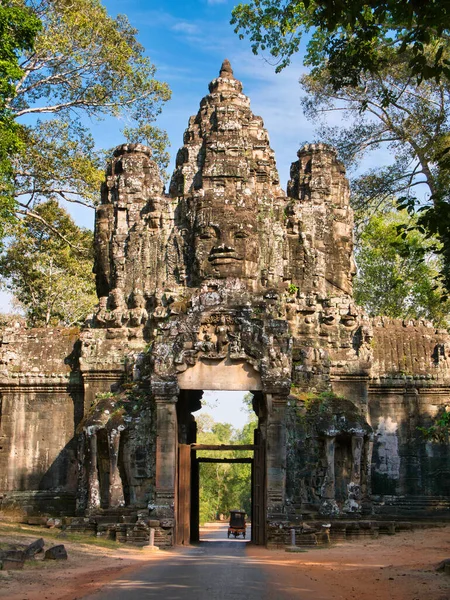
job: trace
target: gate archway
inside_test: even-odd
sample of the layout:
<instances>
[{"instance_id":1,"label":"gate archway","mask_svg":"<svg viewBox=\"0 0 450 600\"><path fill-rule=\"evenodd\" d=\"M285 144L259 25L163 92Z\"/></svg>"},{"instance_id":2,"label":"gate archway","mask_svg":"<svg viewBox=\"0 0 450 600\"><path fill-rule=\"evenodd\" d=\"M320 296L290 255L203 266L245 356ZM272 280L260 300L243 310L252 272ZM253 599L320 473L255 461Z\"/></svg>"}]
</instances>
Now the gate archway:
<instances>
[{"instance_id":1,"label":"gate archway","mask_svg":"<svg viewBox=\"0 0 450 600\"><path fill-rule=\"evenodd\" d=\"M211 450L219 452L229 450L252 450L253 456L249 459L235 459L234 462L251 462L251 502L252 542L265 545L266 537L265 525L266 517L266 440L263 430L267 420L267 409L260 375L250 364L242 360L238 362L227 359L218 361L200 362L177 377L180 390L177 403L178 437L175 511L176 529L176 543L184 545L199 539L199 464L205 460L196 456L199 450ZM204 446L197 444L195 422L192 413L200 408L200 399L204 390L251 391L253 398L253 407L258 417L258 425L254 433L254 443L250 445ZM219 462L228 462L219 456L215 460Z\"/></svg>"},{"instance_id":2,"label":"gate archway","mask_svg":"<svg viewBox=\"0 0 450 600\"><path fill-rule=\"evenodd\" d=\"M265 507L266 490L265 485L265 440L258 426L254 431L254 444L241 445L236 444L226 445L199 444L195 442L181 443L187 439L179 440L178 449L177 476L175 509L176 529L176 544L186 545L192 542L199 541L200 475L200 463L251 463L251 512L250 517L252 525L251 542L258 544L265 544L266 540L265 521L266 512ZM229 450L238 451L252 452L252 456L243 458L225 458L219 454ZM199 457L196 453L203 450L218 452L216 458Z\"/></svg>"}]
</instances>

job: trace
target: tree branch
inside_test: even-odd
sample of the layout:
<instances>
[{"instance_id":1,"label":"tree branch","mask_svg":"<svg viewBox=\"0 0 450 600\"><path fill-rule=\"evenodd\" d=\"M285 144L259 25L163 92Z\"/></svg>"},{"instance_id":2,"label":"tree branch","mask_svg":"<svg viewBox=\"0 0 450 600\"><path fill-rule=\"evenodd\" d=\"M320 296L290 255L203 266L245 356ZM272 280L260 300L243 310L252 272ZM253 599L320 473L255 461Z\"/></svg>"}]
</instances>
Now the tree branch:
<instances>
[{"instance_id":1,"label":"tree branch","mask_svg":"<svg viewBox=\"0 0 450 600\"><path fill-rule=\"evenodd\" d=\"M30 217L41 223L49 230L63 240L67 245L81 254L85 253L85 249L82 248L74 244L69 240L54 227L47 222L42 216L35 212L26 205L19 202L19 206L22 206L25 210L18 209L16 212L21 215L25 217Z\"/></svg>"}]
</instances>

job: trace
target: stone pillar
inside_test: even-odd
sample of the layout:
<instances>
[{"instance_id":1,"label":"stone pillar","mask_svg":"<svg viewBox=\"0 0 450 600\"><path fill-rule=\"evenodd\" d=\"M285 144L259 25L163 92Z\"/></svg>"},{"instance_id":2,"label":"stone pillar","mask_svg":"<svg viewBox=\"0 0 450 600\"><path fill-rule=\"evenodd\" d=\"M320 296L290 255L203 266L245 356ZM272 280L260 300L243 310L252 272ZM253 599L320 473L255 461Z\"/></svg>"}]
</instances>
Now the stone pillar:
<instances>
[{"instance_id":1,"label":"stone pillar","mask_svg":"<svg viewBox=\"0 0 450 600\"><path fill-rule=\"evenodd\" d=\"M365 438L364 443L364 448L362 469L361 478L361 493L362 501L367 504L371 503L371 478L372 458L374 442L374 437L373 433Z\"/></svg>"},{"instance_id":2,"label":"stone pillar","mask_svg":"<svg viewBox=\"0 0 450 600\"><path fill-rule=\"evenodd\" d=\"M118 466L118 460L120 440L120 432L116 430L112 430L109 435L110 472L110 481L109 498L111 507L117 507L125 505L124 499L122 481L121 479Z\"/></svg>"},{"instance_id":3,"label":"stone pillar","mask_svg":"<svg viewBox=\"0 0 450 600\"><path fill-rule=\"evenodd\" d=\"M78 435L77 444L78 470L77 495L76 502L76 515L80 516L84 515L87 508L88 496L88 479L87 458L88 450L87 445L88 443L86 433L84 432Z\"/></svg>"},{"instance_id":4,"label":"stone pillar","mask_svg":"<svg viewBox=\"0 0 450 600\"><path fill-rule=\"evenodd\" d=\"M324 481L322 488L322 497L326 500L335 500L335 436L327 436L325 439L325 450L327 466L326 467L326 473Z\"/></svg>"},{"instance_id":5,"label":"stone pillar","mask_svg":"<svg viewBox=\"0 0 450 600\"><path fill-rule=\"evenodd\" d=\"M168 519L174 517L175 492L176 488L177 450L177 442L178 432L176 408L177 396L155 396L156 408L156 424L157 428L156 451L156 496L155 517Z\"/></svg>"},{"instance_id":6,"label":"stone pillar","mask_svg":"<svg viewBox=\"0 0 450 600\"><path fill-rule=\"evenodd\" d=\"M329 516L337 515L339 511L335 498L335 436L326 436L325 441L326 473L321 491L323 500L320 509L321 514Z\"/></svg>"},{"instance_id":7,"label":"stone pillar","mask_svg":"<svg viewBox=\"0 0 450 600\"><path fill-rule=\"evenodd\" d=\"M352 436L352 464L351 479L347 489L347 499L344 505L344 511L352 513L359 512L361 509L361 467L364 439L363 434L357 434Z\"/></svg>"},{"instance_id":8,"label":"stone pillar","mask_svg":"<svg viewBox=\"0 0 450 600\"><path fill-rule=\"evenodd\" d=\"M98 476L98 468L97 461L98 463L97 449L97 436L94 430L87 439L87 476L88 490L87 507L88 511L97 510L100 506L100 488Z\"/></svg>"},{"instance_id":9,"label":"stone pillar","mask_svg":"<svg viewBox=\"0 0 450 600\"><path fill-rule=\"evenodd\" d=\"M266 399L268 407L268 411L266 427L266 478L267 500L267 516L268 520L286 520L285 502L286 482L286 424L285 419L287 396L279 395L266 394Z\"/></svg>"},{"instance_id":10,"label":"stone pillar","mask_svg":"<svg viewBox=\"0 0 450 600\"><path fill-rule=\"evenodd\" d=\"M361 481L361 464L364 440L363 435L352 435L352 470L351 481L360 487Z\"/></svg>"}]
</instances>

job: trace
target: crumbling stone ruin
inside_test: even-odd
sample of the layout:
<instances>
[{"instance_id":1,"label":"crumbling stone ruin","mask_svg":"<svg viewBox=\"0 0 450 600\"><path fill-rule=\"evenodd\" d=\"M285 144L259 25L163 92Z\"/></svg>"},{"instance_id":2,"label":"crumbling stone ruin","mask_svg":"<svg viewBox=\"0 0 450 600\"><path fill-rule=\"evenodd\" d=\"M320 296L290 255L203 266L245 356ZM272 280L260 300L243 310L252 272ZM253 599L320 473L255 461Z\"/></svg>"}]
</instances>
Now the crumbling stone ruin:
<instances>
[{"instance_id":1,"label":"crumbling stone ruin","mask_svg":"<svg viewBox=\"0 0 450 600\"><path fill-rule=\"evenodd\" d=\"M297 524L321 516L335 523L345 520L444 516L450 505L449 448L426 442L418 428L429 425L433 416L450 405L450 337L427 322L370 318L352 301L353 221L347 178L333 148L319 143L300 148L286 193L281 189L273 152L261 117L254 116L228 61L224 62L186 131L167 194L148 147L138 144L119 145L107 169L95 226L98 309L82 329L28 330L18 326L3 330L0 348L0 506L2 515L63 515L72 529L114 536L119 540L146 544L150 527L156 530L156 545L167 546L195 539L195 507L198 502L198 469L195 456L195 412L201 405L202 390L251 390L259 425L255 435L253 474L253 538L258 543L275 543Z\"/></svg>"}]
</instances>

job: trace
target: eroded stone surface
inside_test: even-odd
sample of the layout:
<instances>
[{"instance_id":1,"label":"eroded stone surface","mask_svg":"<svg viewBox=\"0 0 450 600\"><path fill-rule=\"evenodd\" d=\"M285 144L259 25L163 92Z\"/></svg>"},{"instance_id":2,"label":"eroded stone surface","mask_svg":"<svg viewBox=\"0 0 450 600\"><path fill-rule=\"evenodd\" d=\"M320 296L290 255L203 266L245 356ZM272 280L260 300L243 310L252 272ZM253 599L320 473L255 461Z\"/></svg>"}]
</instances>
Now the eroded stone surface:
<instances>
[{"instance_id":1,"label":"eroded stone surface","mask_svg":"<svg viewBox=\"0 0 450 600\"><path fill-rule=\"evenodd\" d=\"M435 330L430 323L370 318L353 302L353 220L347 178L333 148L315 143L299 149L286 194L281 190L273 152L261 118L254 115L228 60L224 62L195 116L190 118L167 195L149 148L137 143L118 146L107 169L95 226L98 310L82 332L25 330L21 326L5 329L0 347L1 426L0 483L3 510L45 514L43 500L50 501L51 514L73 514L76 498L78 515L87 515L72 521L71 527L139 544L148 542L150 522L155 525L157 546L171 545L177 537L177 465L179 445L196 442L193 412L200 407L202 389L247 389L254 392L254 407L260 420L256 439L265 453L262 503L265 507L262 540L285 539L289 527L303 522L303 513L336 517L415 510L419 514L437 513L449 505L448 449L426 443L417 432L448 404L450 378L450 340L447 332ZM55 498L71 499L56 508Z\"/></svg>"}]
</instances>

